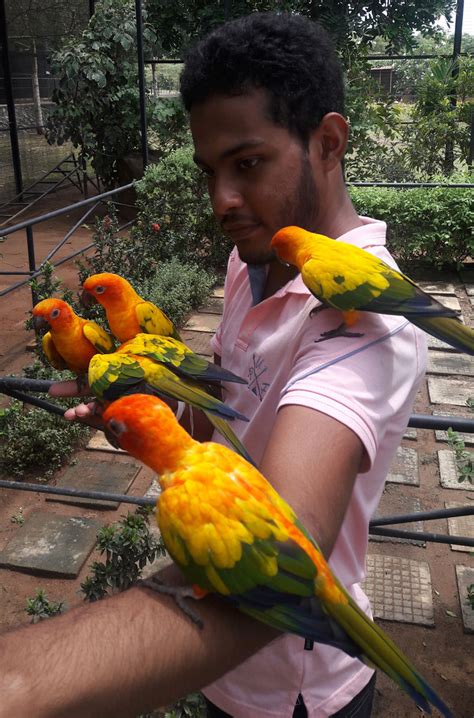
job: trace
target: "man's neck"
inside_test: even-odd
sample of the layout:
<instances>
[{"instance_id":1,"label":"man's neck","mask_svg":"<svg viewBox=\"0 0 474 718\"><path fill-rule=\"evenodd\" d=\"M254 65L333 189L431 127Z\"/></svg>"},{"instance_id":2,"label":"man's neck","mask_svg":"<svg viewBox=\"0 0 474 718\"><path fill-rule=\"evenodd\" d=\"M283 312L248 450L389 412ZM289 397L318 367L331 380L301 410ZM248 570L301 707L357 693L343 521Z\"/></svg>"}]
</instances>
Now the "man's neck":
<instances>
[{"instance_id":1,"label":"man's neck","mask_svg":"<svg viewBox=\"0 0 474 718\"><path fill-rule=\"evenodd\" d=\"M267 298L273 295L282 287L299 273L296 267L283 265L278 260L274 260L269 264L269 268L263 294L262 300Z\"/></svg>"}]
</instances>

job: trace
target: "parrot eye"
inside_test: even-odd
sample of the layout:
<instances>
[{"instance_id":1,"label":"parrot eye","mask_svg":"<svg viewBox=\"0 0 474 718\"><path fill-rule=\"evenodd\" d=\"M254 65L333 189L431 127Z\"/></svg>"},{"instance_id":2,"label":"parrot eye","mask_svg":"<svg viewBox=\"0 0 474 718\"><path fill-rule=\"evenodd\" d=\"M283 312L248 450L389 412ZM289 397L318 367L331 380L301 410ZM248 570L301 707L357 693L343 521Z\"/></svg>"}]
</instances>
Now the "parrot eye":
<instances>
[{"instance_id":1,"label":"parrot eye","mask_svg":"<svg viewBox=\"0 0 474 718\"><path fill-rule=\"evenodd\" d=\"M119 421L115 419L111 419L108 423L107 427L110 431L115 437L119 438L126 428L124 423Z\"/></svg>"},{"instance_id":2,"label":"parrot eye","mask_svg":"<svg viewBox=\"0 0 474 718\"><path fill-rule=\"evenodd\" d=\"M107 289L103 286L100 285L95 288L95 292L98 294L103 294L105 291Z\"/></svg>"},{"instance_id":3,"label":"parrot eye","mask_svg":"<svg viewBox=\"0 0 474 718\"><path fill-rule=\"evenodd\" d=\"M56 308L54 309L53 309L50 315L51 319L55 319L58 318L61 312L60 309Z\"/></svg>"}]
</instances>

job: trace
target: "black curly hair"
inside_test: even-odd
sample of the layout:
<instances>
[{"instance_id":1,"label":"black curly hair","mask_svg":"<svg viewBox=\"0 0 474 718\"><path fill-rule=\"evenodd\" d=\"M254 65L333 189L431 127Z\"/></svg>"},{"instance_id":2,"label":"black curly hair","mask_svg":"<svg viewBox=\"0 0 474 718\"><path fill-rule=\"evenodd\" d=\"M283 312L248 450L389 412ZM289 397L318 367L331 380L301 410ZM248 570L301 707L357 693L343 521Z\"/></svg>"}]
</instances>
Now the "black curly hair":
<instances>
[{"instance_id":1,"label":"black curly hair","mask_svg":"<svg viewBox=\"0 0 474 718\"><path fill-rule=\"evenodd\" d=\"M344 114L344 87L343 72L330 37L320 25L302 16L283 13L268 12L251 14L220 26L188 51L180 80L180 91L185 106L188 111L196 104L216 95L231 96L240 95L255 89L263 89L268 93L270 118L277 124L286 128L306 145L311 131L317 127L325 114L332 111Z\"/></svg>"}]
</instances>

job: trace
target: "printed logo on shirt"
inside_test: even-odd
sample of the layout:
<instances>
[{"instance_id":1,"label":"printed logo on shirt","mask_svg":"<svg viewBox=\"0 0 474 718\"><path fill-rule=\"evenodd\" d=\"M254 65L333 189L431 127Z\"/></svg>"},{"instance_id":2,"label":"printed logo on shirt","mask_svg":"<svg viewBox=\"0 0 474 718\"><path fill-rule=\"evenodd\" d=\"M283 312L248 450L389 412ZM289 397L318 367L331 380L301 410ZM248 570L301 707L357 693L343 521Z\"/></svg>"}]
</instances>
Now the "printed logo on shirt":
<instances>
[{"instance_id":1,"label":"printed logo on shirt","mask_svg":"<svg viewBox=\"0 0 474 718\"><path fill-rule=\"evenodd\" d=\"M270 384L269 382L265 382L262 378L269 368L264 365L264 360L255 353L252 356L252 364L249 369L248 374L248 385L251 391L257 396L261 402Z\"/></svg>"}]
</instances>

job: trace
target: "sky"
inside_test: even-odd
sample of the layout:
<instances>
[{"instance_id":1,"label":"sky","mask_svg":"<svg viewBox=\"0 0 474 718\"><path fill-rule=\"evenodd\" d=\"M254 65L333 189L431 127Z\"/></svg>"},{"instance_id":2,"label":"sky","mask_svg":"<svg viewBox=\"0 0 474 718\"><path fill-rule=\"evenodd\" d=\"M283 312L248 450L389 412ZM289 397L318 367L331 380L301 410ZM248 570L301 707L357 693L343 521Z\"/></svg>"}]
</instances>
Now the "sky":
<instances>
[{"instance_id":1,"label":"sky","mask_svg":"<svg viewBox=\"0 0 474 718\"><path fill-rule=\"evenodd\" d=\"M463 33L474 35L474 0L464 0L463 25ZM454 32L454 15L452 24L448 28L450 32ZM448 27L445 20L440 21L440 25L445 28Z\"/></svg>"}]
</instances>

